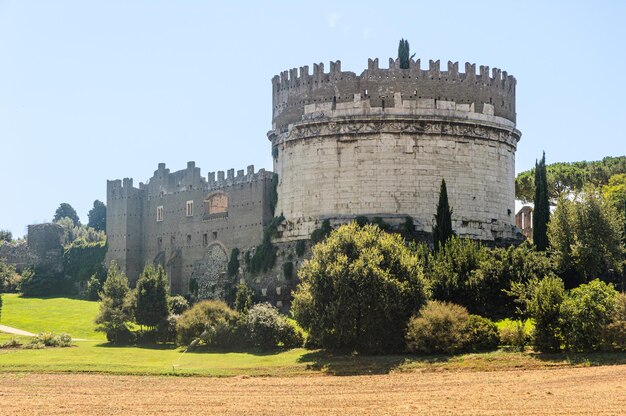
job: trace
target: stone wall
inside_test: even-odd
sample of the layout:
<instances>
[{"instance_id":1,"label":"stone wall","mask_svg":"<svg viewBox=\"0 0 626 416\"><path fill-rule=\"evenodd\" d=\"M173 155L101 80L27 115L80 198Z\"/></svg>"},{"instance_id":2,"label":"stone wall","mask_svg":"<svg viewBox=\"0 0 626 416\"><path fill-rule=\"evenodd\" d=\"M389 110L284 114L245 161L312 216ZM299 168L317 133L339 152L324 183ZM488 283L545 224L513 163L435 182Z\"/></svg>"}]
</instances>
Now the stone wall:
<instances>
[{"instance_id":1,"label":"stone wall","mask_svg":"<svg viewBox=\"0 0 626 416\"><path fill-rule=\"evenodd\" d=\"M134 282L146 263L158 263L164 266L170 279L170 288L173 293L187 293L189 288L189 278L194 277L217 290L224 285L226 263L232 249L248 250L260 243L264 227L272 218L269 206L269 196L272 173L262 169L255 173L252 165L247 170L220 172L211 172L204 178L193 162L189 162L186 169L172 173L162 163L146 184L140 183L138 188L126 189L120 181L108 181L107 237L109 242L107 265L114 259ZM213 201L214 196L218 198L217 206ZM126 184L132 185L132 181L127 180ZM216 207L219 212L212 212Z\"/></svg>"},{"instance_id":2,"label":"stone wall","mask_svg":"<svg viewBox=\"0 0 626 416\"><path fill-rule=\"evenodd\" d=\"M305 106L301 121L290 125L286 132L271 131L269 137L278 154L273 167L279 176L277 212L282 212L287 219L281 235L284 241L307 238L325 217L341 223L360 215L372 217L377 216L393 223L409 216L413 217L418 231L430 232L438 198L441 179L446 179L450 204L453 209L453 226L457 234L489 242L519 240L514 224L514 199L515 149L521 134L512 121L494 115L492 106L484 103L482 113L477 113L475 105L429 99L407 100L399 93L394 93L394 107L374 107L371 101L355 94L351 103L324 103Z\"/></svg>"}]
</instances>

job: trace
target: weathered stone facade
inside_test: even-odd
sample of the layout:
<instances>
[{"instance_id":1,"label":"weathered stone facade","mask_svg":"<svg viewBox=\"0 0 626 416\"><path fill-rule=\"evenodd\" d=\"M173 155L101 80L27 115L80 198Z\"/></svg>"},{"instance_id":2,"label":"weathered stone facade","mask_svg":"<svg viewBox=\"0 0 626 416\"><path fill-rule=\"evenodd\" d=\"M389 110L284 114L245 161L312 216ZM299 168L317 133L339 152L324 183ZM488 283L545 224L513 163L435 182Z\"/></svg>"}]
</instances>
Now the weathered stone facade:
<instances>
[{"instance_id":1,"label":"weathered stone facade","mask_svg":"<svg viewBox=\"0 0 626 416\"><path fill-rule=\"evenodd\" d=\"M63 269L63 253L64 233L63 229L60 225L52 223L45 223L28 225L26 242L13 242L0 244L0 259L14 266L19 273L28 267L43 267L54 273L60 273Z\"/></svg>"},{"instance_id":2,"label":"weathered stone facade","mask_svg":"<svg viewBox=\"0 0 626 416\"><path fill-rule=\"evenodd\" d=\"M481 66L478 75L473 64L466 64L466 73L458 72L458 63L448 62L448 71L441 71L438 62L430 61L430 70L421 70L419 62L411 61L410 69L400 69L398 60L390 60L389 69L378 68L378 60L371 60L362 75L341 71L340 62L331 62L329 73L324 73L323 64L315 65L313 74L309 76L308 67L287 71L273 78L273 129L267 134L273 146L274 170L279 176L277 211L286 217L281 237L283 242L307 238L325 217L337 224L358 216L379 217L390 223L398 223L408 216L412 217L419 231L430 232L442 177L446 180L450 203L453 208L453 228L458 235L501 244L519 240L521 236L514 223L514 200L515 150L521 134L515 127L515 78L499 70Z\"/></svg>"},{"instance_id":3,"label":"weathered stone facade","mask_svg":"<svg viewBox=\"0 0 626 416\"><path fill-rule=\"evenodd\" d=\"M271 220L269 196L272 173L262 169L255 173L253 166L249 166L246 172L239 170L236 175L233 169L226 172L211 172L205 179L193 161L189 162L186 169L171 173L162 162L147 183L134 188L132 179L107 181L107 235L108 249L105 264L115 261L133 283L147 263L157 263L163 265L170 279L170 290L174 293L188 293L190 278L194 277L205 290L217 292L223 290L227 262L233 247L242 250L253 248L260 243L264 226Z\"/></svg>"},{"instance_id":4,"label":"weathered stone facade","mask_svg":"<svg viewBox=\"0 0 626 416\"><path fill-rule=\"evenodd\" d=\"M173 293L187 293L192 277L203 292L220 298L225 288L242 278L255 289L257 300L270 301L278 307L287 308L298 279L284 274L293 267L296 271L304 257L295 255L295 241L307 239L325 218L336 224L361 216L378 217L391 224L403 222L410 215L420 236L430 234L442 177L447 181L450 204L453 208L453 226L457 234L499 245L522 240L514 221L514 180L516 147L521 135L515 124L515 79L500 70L481 66L477 75L475 65L466 64L464 73L458 72L458 63L448 63L448 71L440 71L439 62L430 62L429 70L421 71L419 61L411 61L409 69L399 69L399 62L390 60L390 69L380 69L375 59L361 75L341 71L339 61L332 63L328 74L320 63L309 76L308 67L287 71L273 78L273 128L268 134L278 178L276 216L285 216L275 240L278 250L274 268L265 273L249 274L244 259L252 255L273 215L270 204L273 173L248 167L248 171L210 173L206 179L192 161L185 170L171 173L162 163L147 184L134 187L132 179L107 181L107 264L114 260L133 282L147 263L160 263L166 268ZM227 262L234 247L240 249L240 269L235 277L227 277Z\"/></svg>"}]
</instances>

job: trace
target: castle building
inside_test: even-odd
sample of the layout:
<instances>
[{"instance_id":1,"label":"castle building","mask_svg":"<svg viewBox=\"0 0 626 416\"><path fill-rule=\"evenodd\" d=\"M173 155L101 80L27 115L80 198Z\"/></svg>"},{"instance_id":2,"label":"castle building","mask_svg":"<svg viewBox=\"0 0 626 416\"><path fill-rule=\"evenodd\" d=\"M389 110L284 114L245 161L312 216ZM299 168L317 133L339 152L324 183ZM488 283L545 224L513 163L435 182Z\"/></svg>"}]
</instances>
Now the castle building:
<instances>
[{"instance_id":1,"label":"castle building","mask_svg":"<svg viewBox=\"0 0 626 416\"><path fill-rule=\"evenodd\" d=\"M341 70L341 61L331 62L329 72L324 72L324 64L315 64L311 75L307 66L283 72L272 79L273 111L272 128L268 135L272 149L274 173L248 167L247 172L209 173L205 179L192 161L185 170L171 173L162 163L147 183L134 188L132 179L107 181L107 264L114 260L133 281L148 262L165 266L173 293L187 293L192 278L204 287L204 291L219 297L224 287L243 277L264 297L270 292L282 298L275 303L283 305L295 283L281 282L281 262L293 261L293 242L309 239L312 232L327 218L334 225L362 216L377 217L394 226L411 217L419 233L430 235L442 178L446 180L456 235L501 245L520 241L523 237L515 225L514 200L515 151L521 134L516 128L515 78L498 69L465 64L465 72L459 72L458 63L449 62L447 71L441 71L439 61L430 61L428 70L421 70L420 61L410 61L409 69L400 68L400 61L390 59L388 68L382 69L375 58L361 74ZM263 278L246 276L245 269L232 278L225 277L228 258L233 249L249 252L262 241L264 227L270 222L274 214L285 217L273 242L280 246L276 268ZM276 209L271 200L273 175L278 174Z\"/></svg>"},{"instance_id":2,"label":"castle building","mask_svg":"<svg viewBox=\"0 0 626 416\"><path fill-rule=\"evenodd\" d=\"M410 62L409 69L401 69L399 60L389 60L389 69L381 69L376 58L369 61L368 68L359 75L341 70L341 61L331 62L329 72L324 72L324 64L315 64L311 75L307 66L286 71L273 78L273 124L268 136L273 146L274 170L279 176L277 211L286 216L282 240L306 239L322 219L341 222L360 216L379 217L391 224L401 222L408 216L412 217L418 231L431 232L441 181L445 179L453 212L453 228L458 235L497 244L519 241L520 235L515 226L514 198L515 152L521 134L516 128L515 95L516 79L499 69L480 66L478 75L475 64L465 63L465 72L459 72L458 63L448 62L447 71L441 71L439 61L430 61L428 70L421 70L419 60Z\"/></svg>"},{"instance_id":3,"label":"castle building","mask_svg":"<svg viewBox=\"0 0 626 416\"><path fill-rule=\"evenodd\" d=\"M113 260L132 282L136 280L147 263L161 264L169 275L171 293L188 293L190 279L196 278L198 284L207 286L204 291L219 296L226 285L226 266L232 248L248 248L260 244L264 226L272 219L269 201L269 196L272 173L264 170L254 171L254 166L248 166L247 171L239 170L235 176L234 168L225 172L211 172L205 179L193 161L189 162L186 169L172 173L162 162L147 183L134 188L132 179L107 181L107 235L108 249L105 261L108 266Z\"/></svg>"}]
</instances>

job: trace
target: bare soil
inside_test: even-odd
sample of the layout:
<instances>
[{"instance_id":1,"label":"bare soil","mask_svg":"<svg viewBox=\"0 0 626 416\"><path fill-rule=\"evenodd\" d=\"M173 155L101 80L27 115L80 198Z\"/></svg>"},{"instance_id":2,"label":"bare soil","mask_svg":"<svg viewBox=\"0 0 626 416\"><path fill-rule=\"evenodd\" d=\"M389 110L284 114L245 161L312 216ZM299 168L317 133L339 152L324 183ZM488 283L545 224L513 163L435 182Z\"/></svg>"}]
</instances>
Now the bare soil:
<instances>
[{"instance_id":1,"label":"bare soil","mask_svg":"<svg viewBox=\"0 0 626 416\"><path fill-rule=\"evenodd\" d=\"M469 415L626 415L626 365L611 366L533 370L477 372L461 371L402 373L376 376L252 377L217 378L185 377L123 376L91 374L42 374L24 373L0 374L0 415L109 415L113 414L136 415L163 414L190 415L359 415L446 414Z\"/></svg>"}]
</instances>

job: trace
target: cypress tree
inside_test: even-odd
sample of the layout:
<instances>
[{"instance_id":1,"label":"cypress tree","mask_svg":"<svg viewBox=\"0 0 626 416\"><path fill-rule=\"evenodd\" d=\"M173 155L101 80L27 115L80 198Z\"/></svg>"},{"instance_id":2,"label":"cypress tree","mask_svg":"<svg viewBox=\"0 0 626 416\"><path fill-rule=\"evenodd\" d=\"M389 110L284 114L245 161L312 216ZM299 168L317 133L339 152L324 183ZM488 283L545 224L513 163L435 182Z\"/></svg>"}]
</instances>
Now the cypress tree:
<instances>
[{"instance_id":1,"label":"cypress tree","mask_svg":"<svg viewBox=\"0 0 626 416\"><path fill-rule=\"evenodd\" d=\"M410 55L410 49L408 40L401 39L399 43L398 50L398 58L400 62L400 69L409 69L409 64L411 56Z\"/></svg>"},{"instance_id":2,"label":"cypress tree","mask_svg":"<svg viewBox=\"0 0 626 416\"><path fill-rule=\"evenodd\" d=\"M435 250L439 250L453 235L451 215L452 215L452 210L449 205L445 180L442 179L440 190L439 201L437 207L437 212L435 216L435 223L433 227L433 238Z\"/></svg>"},{"instance_id":3,"label":"cypress tree","mask_svg":"<svg viewBox=\"0 0 626 416\"><path fill-rule=\"evenodd\" d=\"M545 159L545 151L542 158L535 166L535 192L534 199L533 222L533 241L535 248L539 251L546 251L548 244L547 232L550 213L549 210L548 189Z\"/></svg>"}]
</instances>

